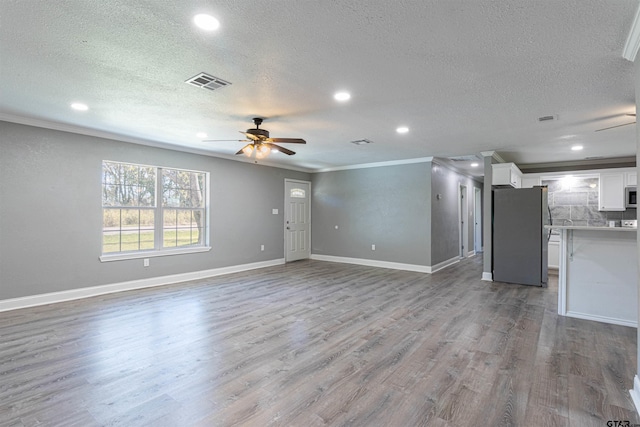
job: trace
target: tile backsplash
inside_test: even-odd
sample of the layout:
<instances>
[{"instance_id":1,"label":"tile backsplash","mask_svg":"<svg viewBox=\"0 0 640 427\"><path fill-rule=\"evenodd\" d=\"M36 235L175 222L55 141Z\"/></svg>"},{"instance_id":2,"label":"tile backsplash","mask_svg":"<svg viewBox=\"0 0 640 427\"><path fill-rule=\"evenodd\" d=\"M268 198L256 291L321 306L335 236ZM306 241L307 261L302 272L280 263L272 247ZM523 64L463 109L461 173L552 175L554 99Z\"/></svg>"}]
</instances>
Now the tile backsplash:
<instances>
[{"instance_id":1,"label":"tile backsplash","mask_svg":"<svg viewBox=\"0 0 640 427\"><path fill-rule=\"evenodd\" d=\"M636 209L628 209L624 211L598 211L599 195L599 177L567 177L557 179L542 179L541 184L548 186L548 201L554 226L555 225L594 226L606 226L609 221L615 221L618 227L621 219L637 219Z\"/></svg>"}]
</instances>

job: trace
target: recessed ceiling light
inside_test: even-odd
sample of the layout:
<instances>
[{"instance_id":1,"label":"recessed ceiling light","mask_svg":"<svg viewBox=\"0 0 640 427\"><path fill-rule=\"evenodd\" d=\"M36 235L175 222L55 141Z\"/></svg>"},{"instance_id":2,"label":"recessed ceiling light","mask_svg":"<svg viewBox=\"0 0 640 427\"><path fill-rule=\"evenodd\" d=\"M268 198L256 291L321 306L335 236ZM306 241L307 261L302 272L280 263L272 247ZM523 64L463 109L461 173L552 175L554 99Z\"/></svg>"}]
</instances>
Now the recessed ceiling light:
<instances>
[{"instance_id":1,"label":"recessed ceiling light","mask_svg":"<svg viewBox=\"0 0 640 427\"><path fill-rule=\"evenodd\" d=\"M475 163L471 163L470 166L475 168L476 167L480 166L479 165L478 163L474 162Z\"/></svg>"},{"instance_id":2,"label":"recessed ceiling light","mask_svg":"<svg viewBox=\"0 0 640 427\"><path fill-rule=\"evenodd\" d=\"M410 130L408 129L410 128L403 126L396 128L396 132L402 134L406 133Z\"/></svg>"},{"instance_id":3,"label":"recessed ceiling light","mask_svg":"<svg viewBox=\"0 0 640 427\"><path fill-rule=\"evenodd\" d=\"M350 93L342 91L343 92L338 92L334 94L334 99L338 101L343 102L348 101L351 97Z\"/></svg>"},{"instance_id":4,"label":"recessed ceiling light","mask_svg":"<svg viewBox=\"0 0 640 427\"><path fill-rule=\"evenodd\" d=\"M583 149L583 146L581 145L575 145L571 147L571 150L575 151L579 151Z\"/></svg>"},{"instance_id":5,"label":"recessed ceiling light","mask_svg":"<svg viewBox=\"0 0 640 427\"><path fill-rule=\"evenodd\" d=\"M217 19L210 15L204 14L199 14L194 16L193 20L196 25L200 28L207 31L213 31L219 28L220 23Z\"/></svg>"},{"instance_id":6,"label":"recessed ceiling light","mask_svg":"<svg viewBox=\"0 0 640 427\"><path fill-rule=\"evenodd\" d=\"M71 104L71 108L77 111L86 111L90 108L85 104L76 102Z\"/></svg>"},{"instance_id":7,"label":"recessed ceiling light","mask_svg":"<svg viewBox=\"0 0 640 427\"><path fill-rule=\"evenodd\" d=\"M196 135L196 137L201 138L206 138L208 135L206 133L202 132L198 132Z\"/></svg>"}]
</instances>

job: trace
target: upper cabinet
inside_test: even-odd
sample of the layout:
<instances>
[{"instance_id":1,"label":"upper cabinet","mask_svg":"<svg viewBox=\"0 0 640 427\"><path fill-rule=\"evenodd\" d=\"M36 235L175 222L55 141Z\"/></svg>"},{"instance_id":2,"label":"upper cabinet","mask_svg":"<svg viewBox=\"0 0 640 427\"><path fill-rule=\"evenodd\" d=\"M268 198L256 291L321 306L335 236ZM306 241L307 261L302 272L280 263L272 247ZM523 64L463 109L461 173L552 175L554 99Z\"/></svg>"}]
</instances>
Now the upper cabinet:
<instances>
[{"instance_id":1,"label":"upper cabinet","mask_svg":"<svg viewBox=\"0 0 640 427\"><path fill-rule=\"evenodd\" d=\"M604 173L600 175L599 198L599 211L625 211L624 195L625 177L623 173Z\"/></svg>"},{"instance_id":2,"label":"upper cabinet","mask_svg":"<svg viewBox=\"0 0 640 427\"><path fill-rule=\"evenodd\" d=\"M492 164L492 185L497 186L511 186L515 188L521 188L522 184L522 174L518 167L513 163Z\"/></svg>"},{"instance_id":3,"label":"upper cabinet","mask_svg":"<svg viewBox=\"0 0 640 427\"><path fill-rule=\"evenodd\" d=\"M541 178L538 176L528 176L528 174L523 174L521 182L521 188L532 188L535 186L540 186L541 184Z\"/></svg>"}]
</instances>

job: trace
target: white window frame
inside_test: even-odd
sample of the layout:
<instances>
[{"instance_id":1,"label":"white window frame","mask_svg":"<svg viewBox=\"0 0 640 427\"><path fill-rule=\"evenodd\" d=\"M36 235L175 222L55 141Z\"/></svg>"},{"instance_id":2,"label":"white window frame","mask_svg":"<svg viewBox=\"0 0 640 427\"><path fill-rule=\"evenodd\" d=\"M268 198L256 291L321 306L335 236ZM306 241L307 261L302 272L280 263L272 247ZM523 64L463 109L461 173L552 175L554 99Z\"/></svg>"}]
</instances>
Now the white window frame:
<instances>
[{"instance_id":1,"label":"white window frame","mask_svg":"<svg viewBox=\"0 0 640 427\"><path fill-rule=\"evenodd\" d=\"M106 262L157 257L207 252L211 250L209 233L210 227L210 172L174 167L168 167L142 164L120 161L103 160L100 167L102 172L103 162L116 163L154 168L156 170L155 195L156 206L152 208L141 208L154 210L154 249L122 252L106 253L102 253L99 258L101 262ZM162 206L162 171L166 169L200 173L205 174L205 184L206 186L204 194L205 201L204 212L205 217L204 226L204 240L203 245L197 246L174 247L166 248L162 248L164 225L164 209L182 209L178 207L175 208ZM101 242L100 249L102 252L103 246L102 234L104 223L101 220ZM107 207L102 206L101 215Z\"/></svg>"}]
</instances>

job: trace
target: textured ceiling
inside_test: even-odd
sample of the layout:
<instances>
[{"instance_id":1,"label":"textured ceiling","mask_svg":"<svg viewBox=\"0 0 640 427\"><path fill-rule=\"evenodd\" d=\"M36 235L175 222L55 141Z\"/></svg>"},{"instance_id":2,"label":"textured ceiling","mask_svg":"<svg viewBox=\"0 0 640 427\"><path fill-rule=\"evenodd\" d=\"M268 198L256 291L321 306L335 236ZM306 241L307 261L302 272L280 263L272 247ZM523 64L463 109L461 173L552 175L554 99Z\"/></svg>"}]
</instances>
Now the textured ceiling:
<instances>
[{"instance_id":1,"label":"textured ceiling","mask_svg":"<svg viewBox=\"0 0 640 427\"><path fill-rule=\"evenodd\" d=\"M621 157L635 154L635 130L633 125L601 132L595 129L634 121L623 114L636 112L631 63L622 58L622 51L638 4L637 0L505 0L501 1L355 0L332 1L288 0L253 1L235 0L206 1L2 0L0 7L0 119L102 135L107 132L125 140L203 152L218 156L232 156L243 144L239 142L204 143L195 134L205 131L210 139L241 139L238 131L253 127L251 117L266 117L264 126L275 137L303 137L308 145L288 145L297 155L272 154L266 163L311 170L434 156L463 156L494 149L510 162L533 163L579 160L588 157ZM198 72L206 72L233 83L228 87L213 92L183 83ZM222 27L210 34L193 26L191 17L204 11L219 18ZM336 90L349 90L353 99L341 105L331 98ZM89 104L89 111L79 113L68 108L74 100ZM538 116L557 115L558 121L538 123ZM348 142L365 138L374 143L358 147ZM394 131L400 124L410 127L409 133L401 135ZM586 147L580 153L569 150L576 142Z\"/></svg>"}]
</instances>

